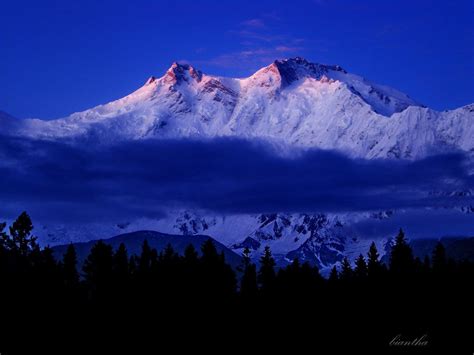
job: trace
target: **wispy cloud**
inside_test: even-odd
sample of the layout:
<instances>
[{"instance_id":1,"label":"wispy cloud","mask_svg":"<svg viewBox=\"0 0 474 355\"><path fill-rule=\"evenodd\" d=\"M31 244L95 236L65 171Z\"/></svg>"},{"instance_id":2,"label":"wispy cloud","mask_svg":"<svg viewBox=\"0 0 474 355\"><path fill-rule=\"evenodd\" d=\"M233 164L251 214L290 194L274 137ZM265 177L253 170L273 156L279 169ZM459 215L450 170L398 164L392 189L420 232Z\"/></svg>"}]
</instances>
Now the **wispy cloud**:
<instances>
[{"instance_id":1,"label":"wispy cloud","mask_svg":"<svg viewBox=\"0 0 474 355\"><path fill-rule=\"evenodd\" d=\"M301 50L302 50L303 47L288 46L280 45L282 46L278 46L274 49L278 52L283 52L281 53L290 52L295 52Z\"/></svg>"},{"instance_id":2,"label":"wispy cloud","mask_svg":"<svg viewBox=\"0 0 474 355\"><path fill-rule=\"evenodd\" d=\"M305 46L306 40L300 37L296 37L291 34L282 32L276 24L281 24L281 20L276 12L269 12L259 17L247 19L239 23L236 27L228 31L229 35L238 39L241 49L230 52L221 54L217 56L199 61L202 63L223 68L228 68L250 70L257 70L260 66L269 64L275 60L284 57L288 57L302 55L306 50Z\"/></svg>"},{"instance_id":3,"label":"wispy cloud","mask_svg":"<svg viewBox=\"0 0 474 355\"><path fill-rule=\"evenodd\" d=\"M264 20L259 18L254 18L252 19L246 20L241 23L243 26L253 28L266 28Z\"/></svg>"},{"instance_id":4,"label":"wispy cloud","mask_svg":"<svg viewBox=\"0 0 474 355\"><path fill-rule=\"evenodd\" d=\"M206 61L204 63L224 68L236 68L237 67L243 69L251 70L261 66L270 64L275 60L284 57L298 55L300 51L300 47L276 46L277 47L255 48L242 49L241 51L228 53L220 55Z\"/></svg>"},{"instance_id":5,"label":"wispy cloud","mask_svg":"<svg viewBox=\"0 0 474 355\"><path fill-rule=\"evenodd\" d=\"M270 43L274 42L283 41L285 38L285 36L270 33L267 31L257 31L253 29L249 29L245 28L246 29L230 30L229 33L241 38L255 40Z\"/></svg>"}]
</instances>

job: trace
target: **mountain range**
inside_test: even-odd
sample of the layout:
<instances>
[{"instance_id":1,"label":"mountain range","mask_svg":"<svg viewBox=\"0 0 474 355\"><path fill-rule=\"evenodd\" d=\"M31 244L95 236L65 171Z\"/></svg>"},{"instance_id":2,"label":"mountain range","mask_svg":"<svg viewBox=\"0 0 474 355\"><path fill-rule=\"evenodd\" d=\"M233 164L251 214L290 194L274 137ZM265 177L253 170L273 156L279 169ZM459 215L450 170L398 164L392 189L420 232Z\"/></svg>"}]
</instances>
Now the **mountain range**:
<instances>
[{"instance_id":1,"label":"mountain range","mask_svg":"<svg viewBox=\"0 0 474 355\"><path fill-rule=\"evenodd\" d=\"M440 112L429 108L397 90L373 83L336 65L315 64L298 57L284 60L277 60L246 78L230 78L208 75L188 64L173 63L163 76L149 78L141 88L118 100L56 120L16 119L5 113L0 113L0 122L4 135L50 141L58 141L77 146L104 146L149 139L207 139L230 137L263 141L280 148L281 153L291 156L301 150L314 149L335 150L355 159L417 160L441 153L460 152L471 155L474 150L474 103L454 110ZM259 255L265 245L270 245L276 256L284 262L296 257L327 269L347 256L352 259L366 250L372 241L353 225L369 221L384 221L404 212L391 210L350 213L304 212L294 213L226 214L182 208L170 210L166 216L124 219L110 225L93 224L77 226L67 225L41 225L36 231L43 243L58 244L102 238L143 229L151 229L165 233L189 235L208 234L237 253L247 246ZM389 234L376 235L376 243L383 254L390 240ZM464 214L470 211L469 206L462 206ZM461 192L472 195L472 191Z\"/></svg>"},{"instance_id":2,"label":"mountain range","mask_svg":"<svg viewBox=\"0 0 474 355\"><path fill-rule=\"evenodd\" d=\"M187 64L174 63L161 78L150 77L142 87L121 99L60 119L47 121L38 119L12 120L5 114L0 116L5 131L14 134L47 139L69 138L97 143L104 143L127 139L201 137L232 136L272 140L299 147L314 147L339 150L354 156L368 158L420 158L429 154L457 149L468 151L474 150L474 125L474 104L454 110L439 112L424 106L399 91L373 83L357 75L349 73L339 66L315 64L300 58L278 60L247 78L239 79L207 75Z\"/></svg>"}]
</instances>

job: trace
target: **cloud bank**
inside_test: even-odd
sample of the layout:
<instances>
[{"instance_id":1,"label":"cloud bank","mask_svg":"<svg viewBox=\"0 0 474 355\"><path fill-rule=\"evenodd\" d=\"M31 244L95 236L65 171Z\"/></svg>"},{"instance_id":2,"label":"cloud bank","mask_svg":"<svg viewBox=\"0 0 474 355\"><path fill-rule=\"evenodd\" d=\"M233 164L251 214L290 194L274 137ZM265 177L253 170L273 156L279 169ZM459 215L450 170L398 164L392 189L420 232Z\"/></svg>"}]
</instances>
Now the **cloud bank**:
<instances>
[{"instance_id":1,"label":"cloud bank","mask_svg":"<svg viewBox=\"0 0 474 355\"><path fill-rule=\"evenodd\" d=\"M333 151L309 150L286 158L264 143L224 138L204 141L176 140L146 140L121 143L113 146L91 147L87 146L79 147L63 143L2 137L0 146L0 217L12 218L22 210L27 210L42 220L79 221L115 220L122 217L158 217L171 208L189 208L207 210L223 214L273 212L334 212L448 206L472 203L472 198L446 192L471 190L474 184L474 180L468 169L467 159L461 153L433 156L420 161L354 160Z\"/></svg>"}]
</instances>

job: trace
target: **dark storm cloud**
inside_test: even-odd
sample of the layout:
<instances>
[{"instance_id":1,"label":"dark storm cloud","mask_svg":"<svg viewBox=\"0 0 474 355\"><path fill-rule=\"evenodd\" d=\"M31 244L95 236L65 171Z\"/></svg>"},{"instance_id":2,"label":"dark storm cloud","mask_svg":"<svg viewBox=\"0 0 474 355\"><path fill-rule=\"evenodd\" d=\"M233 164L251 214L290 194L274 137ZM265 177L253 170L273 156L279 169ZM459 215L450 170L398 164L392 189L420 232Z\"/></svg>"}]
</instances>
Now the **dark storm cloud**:
<instances>
[{"instance_id":1,"label":"dark storm cloud","mask_svg":"<svg viewBox=\"0 0 474 355\"><path fill-rule=\"evenodd\" d=\"M86 147L78 148L68 144L3 137L0 141L0 213L7 217L25 209L42 218L65 220L98 219L145 216L157 216L169 207L209 209L221 213L245 213L279 211L351 211L447 205L466 201L469 197L454 197L441 193L427 193L431 191L449 191L470 189L473 184L472 176L468 174L466 160L462 154L435 156L419 161L355 160L331 151L311 150L299 153L290 158L275 153L275 149L264 144L234 139L218 139L206 141L174 140L146 140L122 143L114 146L95 148Z\"/></svg>"}]
</instances>

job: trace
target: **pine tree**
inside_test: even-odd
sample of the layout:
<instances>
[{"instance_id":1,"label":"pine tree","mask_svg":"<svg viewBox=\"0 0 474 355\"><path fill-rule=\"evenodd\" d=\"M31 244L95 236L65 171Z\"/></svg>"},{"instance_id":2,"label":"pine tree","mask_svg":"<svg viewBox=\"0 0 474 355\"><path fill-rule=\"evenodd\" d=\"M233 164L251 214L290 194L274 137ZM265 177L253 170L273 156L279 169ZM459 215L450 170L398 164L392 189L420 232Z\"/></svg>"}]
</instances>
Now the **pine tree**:
<instances>
[{"instance_id":1,"label":"pine tree","mask_svg":"<svg viewBox=\"0 0 474 355\"><path fill-rule=\"evenodd\" d=\"M300 266L299 276L299 280L300 284L299 286L302 296L308 296L313 295L315 291L320 291L320 287L323 282L322 276L320 275L319 270L316 266L311 266L309 262L305 262Z\"/></svg>"},{"instance_id":2,"label":"pine tree","mask_svg":"<svg viewBox=\"0 0 474 355\"><path fill-rule=\"evenodd\" d=\"M21 256L26 256L33 250L38 247L36 241L37 238L31 234L33 229L33 225L31 219L27 213L23 212L14 222L9 229L9 236L2 232L2 244L9 250L16 252Z\"/></svg>"},{"instance_id":3,"label":"pine tree","mask_svg":"<svg viewBox=\"0 0 474 355\"><path fill-rule=\"evenodd\" d=\"M241 281L241 286L240 291L242 296L247 299L250 299L255 297L258 291L256 265L251 262L250 255L250 250L247 246L243 252L242 258L243 260L243 273Z\"/></svg>"},{"instance_id":4,"label":"pine tree","mask_svg":"<svg viewBox=\"0 0 474 355\"><path fill-rule=\"evenodd\" d=\"M185 289L184 293L191 293L196 294L197 290L201 287L199 276L199 258L198 253L193 245L189 244L185 249L184 253L183 262L183 274L184 272L183 281L183 286Z\"/></svg>"},{"instance_id":5,"label":"pine tree","mask_svg":"<svg viewBox=\"0 0 474 355\"><path fill-rule=\"evenodd\" d=\"M63 276L64 282L66 287L70 288L74 288L78 286L79 280L79 274L77 270L77 257L75 248L73 244L70 244L67 249L63 256L62 265Z\"/></svg>"},{"instance_id":6,"label":"pine tree","mask_svg":"<svg viewBox=\"0 0 474 355\"><path fill-rule=\"evenodd\" d=\"M4 222L0 223L0 252L3 248L3 250L7 249L6 243L7 244L9 238L6 232L5 231L6 224L7 223Z\"/></svg>"},{"instance_id":7,"label":"pine tree","mask_svg":"<svg viewBox=\"0 0 474 355\"><path fill-rule=\"evenodd\" d=\"M273 287L276 275L274 269L276 264L271 252L270 247L266 246L263 254L260 259L260 268L258 276L259 281L263 292L269 292Z\"/></svg>"},{"instance_id":8,"label":"pine tree","mask_svg":"<svg viewBox=\"0 0 474 355\"><path fill-rule=\"evenodd\" d=\"M348 281L352 279L353 277L353 271L351 267L350 263L347 257L345 257L342 262L341 265L341 272L340 279L346 281Z\"/></svg>"},{"instance_id":9,"label":"pine tree","mask_svg":"<svg viewBox=\"0 0 474 355\"><path fill-rule=\"evenodd\" d=\"M419 257L415 257L413 263L413 272L418 273L424 272L423 271L423 263Z\"/></svg>"},{"instance_id":10,"label":"pine tree","mask_svg":"<svg viewBox=\"0 0 474 355\"><path fill-rule=\"evenodd\" d=\"M367 277L368 273L367 265L364 258L362 254L361 253L357 259L356 259L354 272L356 277L360 279L363 279Z\"/></svg>"},{"instance_id":11,"label":"pine tree","mask_svg":"<svg viewBox=\"0 0 474 355\"><path fill-rule=\"evenodd\" d=\"M251 298L255 297L258 291L257 280L257 271L255 263L250 263L246 268L242 277L241 284L241 294L245 297Z\"/></svg>"},{"instance_id":12,"label":"pine tree","mask_svg":"<svg viewBox=\"0 0 474 355\"><path fill-rule=\"evenodd\" d=\"M251 256L250 258L251 253L249 248L247 247L245 247L242 254L242 261L244 268L248 266L251 262Z\"/></svg>"},{"instance_id":13,"label":"pine tree","mask_svg":"<svg viewBox=\"0 0 474 355\"><path fill-rule=\"evenodd\" d=\"M33 266L35 273L39 276L39 280L42 284L43 288L50 292L56 288L59 284L61 279L61 275L59 267L57 262L53 254L53 250L48 246L47 246L41 250L39 248L34 251L39 251L38 256Z\"/></svg>"},{"instance_id":14,"label":"pine tree","mask_svg":"<svg viewBox=\"0 0 474 355\"><path fill-rule=\"evenodd\" d=\"M300 272L301 266L300 262L298 258L294 258L293 262L288 266L289 271L290 270L296 275Z\"/></svg>"},{"instance_id":15,"label":"pine tree","mask_svg":"<svg viewBox=\"0 0 474 355\"><path fill-rule=\"evenodd\" d=\"M217 296L222 299L225 299L222 297L228 297L235 292L236 286L236 279L234 271L230 266L226 264L224 255L223 253L219 254L212 239L207 239L201 247L202 255L200 261L203 283L211 296Z\"/></svg>"},{"instance_id":16,"label":"pine tree","mask_svg":"<svg viewBox=\"0 0 474 355\"><path fill-rule=\"evenodd\" d=\"M189 266L190 265L194 266L197 264L198 260L198 254L195 248L192 244L190 244L185 248L184 255L184 260L185 264Z\"/></svg>"},{"instance_id":17,"label":"pine tree","mask_svg":"<svg viewBox=\"0 0 474 355\"><path fill-rule=\"evenodd\" d=\"M435 247L433 251L432 262L433 271L438 272L442 272L446 270L447 263L446 252L444 247L442 243L438 242Z\"/></svg>"},{"instance_id":18,"label":"pine tree","mask_svg":"<svg viewBox=\"0 0 474 355\"><path fill-rule=\"evenodd\" d=\"M179 258L177 253L174 250L171 244L167 244L167 245L163 251L160 256L160 261L164 264L169 265L173 265L177 263Z\"/></svg>"},{"instance_id":19,"label":"pine tree","mask_svg":"<svg viewBox=\"0 0 474 355\"><path fill-rule=\"evenodd\" d=\"M116 251L113 256L113 265L114 281L117 283L126 283L130 276L130 270L128 255L127 250L124 244L125 243L121 243Z\"/></svg>"},{"instance_id":20,"label":"pine tree","mask_svg":"<svg viewBox=\"0 0 474 355\"><path fill-rule=\"evenodd\" d=\"M339 274L337 270L337 267L334 265L330 272L329 279L328 279L330 283L334 283L338 281L339 279Z\"/></svg>"},{"instance_id":21,"label":"pine tree","mask_svg":"<svg viewBox=\"0 0 474 355\"><path fill-rule=\"evenodd\" d=\"M110 283L112 279L113 271L113 258L112 247L101 240L99 240L92 248L83 265L83 269L86 282L89 287L93 297L95 296L100 297L110 293Z\"/></svg>"},{"instance_id":22,"label":"pine tree","mask_svg":"<svg viewBox=\"0 0 474 355\"><path fill-rule=\"evenodd\" d=\"M373 241L370 246L369 251L367 255L367 270L368 276L372 278L377 277L379 276L382 270L382 268L381 263L379 259L379 255L375 244Z\"/></svg>"},{"instance_id":23,"label":"pine tree","mask_svg":"<svg viewBox=\"0 0 474 355\"><path fill-rule=\"evenodd\" d=\"M423 262L423 266L422 267L423 271L425 274L429 272L431 268L431 263L430 259L428 255L425 255Z\"/></svg>"},{"instance_id":24,"label":"pine tree","mask_svg":"<svg viewBox=\"0 0 474 355\"><path fill-rule=\"evenodd\" d=\"M4 231L5 227L6 227L6 223L0 223L0 288L4 289L3 284L4 279L7 272L9 263L7 259L8 255L8 252L6 247L4 244L7 239L7 235ZM0 302L2 296L0 292Z\"/></svg>"},{"instance_id":25,"label":"pine tree","mask_svg":"<svg viewBox=\"0 0 474 355\"><path fill-rule=\"evenodd\" d=\"M150 274L152 261L153 254L152 256L152 251L149 245L147 240L145 239L143 242L142 247L142 251L139 259L138 266L138 272L142 275Z\"/></svg>"},{"instance_id":26,"label":"pine tree","mask_svg":"<svg viewBox=\"0 0 474 355\"><path fill-rule=\"evenodd\" d=\"M136 255L132 255L129 259L129 274L131 279L134 279L135 275L136 276L138 268L138 258Z\"/></svg>"},{"instance_id":27,"label":"pine tree","mask_svg":"<svg viewBox=\"0 0 474 355\"><path fill-rule=\"evenodd\" d=\"M402 273L406 274L413 271L414 265L414 259L411 247L409 245L402 229L400 229L399 233L396 238L395 243L391 249L390 262L390 271L398 274Z\"/></svg>"},{"instance_id":28,"label":"pine tree","mask_svg":"<svg viewBox=\"0 0 474 355\"><path fill-rule=\"evenodd\" d=\"M219 256L216 248L212 240L213 239L208 239L203 243L201 247L202 255L202 260L203 262L212 263L216 262L219 260Z\"/></svg>"}]
</instances>

